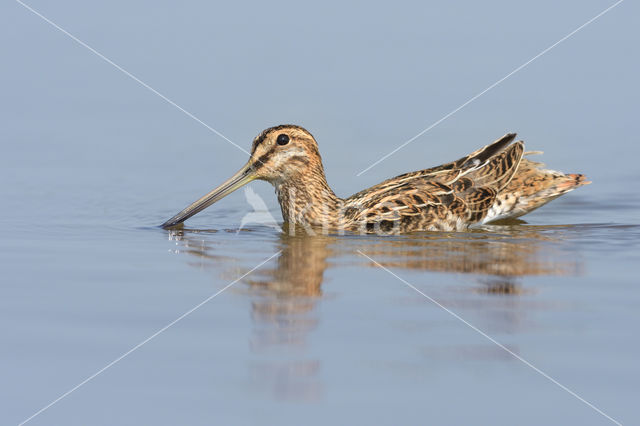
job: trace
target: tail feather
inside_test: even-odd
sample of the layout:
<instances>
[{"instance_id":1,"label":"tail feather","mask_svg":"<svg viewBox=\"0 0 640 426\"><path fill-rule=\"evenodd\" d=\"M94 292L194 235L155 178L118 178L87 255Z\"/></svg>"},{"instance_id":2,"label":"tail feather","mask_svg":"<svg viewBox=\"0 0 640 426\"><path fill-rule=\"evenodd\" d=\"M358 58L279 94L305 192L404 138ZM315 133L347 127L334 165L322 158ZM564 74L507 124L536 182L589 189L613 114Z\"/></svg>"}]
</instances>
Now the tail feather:
<instances>
[{"instance_id":1,"label":"tail feather","mask_svg":"<svg viewBox=\"0 0 640 426\"><path fill-rule=\"evenodd\" d=\"M593 182L587 180L586 176L582 174L569 174L564 176L567 178L562 182L557 185L557 189L563 193L573 190L580 186L587 185Z\"/></svg>"},{"instance_id":2,"label":"tail feather","mask_svg":"<svg viewBox=\"0 0 640 426\"><path fill-rule=\"evenodd\" d=\"M498 220L518 217L528 213L542 206L558 197L579 187L591 183L583 174L565 174L554 170L542 169L543 164L523 158L517 171L507 186L498 195L484 221L485 223Z\"/></svg>"}]
</instances>

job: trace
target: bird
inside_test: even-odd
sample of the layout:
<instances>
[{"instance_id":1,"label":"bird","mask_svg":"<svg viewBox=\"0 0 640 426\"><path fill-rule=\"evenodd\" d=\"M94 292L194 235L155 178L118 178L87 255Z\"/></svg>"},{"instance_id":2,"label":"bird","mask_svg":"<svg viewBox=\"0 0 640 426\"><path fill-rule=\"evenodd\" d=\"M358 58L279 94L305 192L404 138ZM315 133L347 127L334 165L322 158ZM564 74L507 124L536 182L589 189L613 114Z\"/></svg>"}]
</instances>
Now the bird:
<instances>
[{"instance_id":1,"label":"bird","mask_svg":"<svg viewBox=\"0 0 640 426\"><path fill-rule=\"evenodd\" d=\"M461 231L504 219L517 218L538 208L561 195L590 183L583 174L568 174L544 168L544 164L525 158L541 152L524 152L524 141L515 141L516 133L510 133L460 159L438 166L396 176L346 198L337 197L327 182L317 142L313 135L303 127L291 124L284 124L265 129L253 140L249 160L238 172L219 186L184 209L160 226L166 229L175 227L242 186L254 180L264 180L274 185L284 221L287 225L301 226L311 234L321 229L327 232L348 232L366 234L399 234L420 231Z\"/></svg>"}]
</instances>

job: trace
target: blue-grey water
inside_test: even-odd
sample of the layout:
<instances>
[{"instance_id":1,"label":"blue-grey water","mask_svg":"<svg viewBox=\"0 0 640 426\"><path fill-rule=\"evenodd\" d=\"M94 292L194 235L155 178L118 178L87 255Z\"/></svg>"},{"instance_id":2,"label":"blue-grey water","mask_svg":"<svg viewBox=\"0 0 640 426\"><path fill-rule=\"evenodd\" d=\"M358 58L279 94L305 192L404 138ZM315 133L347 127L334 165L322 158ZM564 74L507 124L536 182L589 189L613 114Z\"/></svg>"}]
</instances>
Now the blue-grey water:
<instances>
[{"instance_id":1,"label":"blue-grey water","mask_svg":"<svg viewBox=\"0 0 640 426\"><path fill-rule=\"evenodd\" d=\"M638 5L626 0L360 177L355 175L614 3L610 1L473 2L319 3L96 2L31 0L28 5L245 149L261 129L284 121L303 125L317 137L330 184L344 197L391 176L455 159L513 130L552 168L584 173L594 182L523 218L526 222L452 234L424 233L402 236L291 236L265 224L240 223L252 209L241 190L188 221L185 230L170 233L157 226L240 168L247 155L14 0L0 4L0 135L1 265L0 330L0 423L44 425L365 424L603 424L639 422L640 224L638 116L640 95ZM269 184L251 183L280 225L281 215ZM180 317L178 322L124 357L120 357ZM182 315L246 274L237 282L181 319Z\"/></svg>"}]
</instances>

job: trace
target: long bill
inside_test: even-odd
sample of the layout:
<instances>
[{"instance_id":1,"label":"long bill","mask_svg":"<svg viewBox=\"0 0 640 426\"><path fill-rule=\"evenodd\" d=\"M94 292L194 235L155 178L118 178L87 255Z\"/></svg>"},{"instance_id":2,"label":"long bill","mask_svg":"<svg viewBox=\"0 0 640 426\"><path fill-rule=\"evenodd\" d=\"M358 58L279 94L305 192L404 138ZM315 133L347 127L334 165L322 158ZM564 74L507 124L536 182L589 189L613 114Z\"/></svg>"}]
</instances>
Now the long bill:
<instances>
[{"instance_id":1,"label":"long bill","mask_svg":"<svg viewBox=\"0 0 640 426\"><path fill-rule=\"evenodd\" d=\"M178 225L211 205L244 185L252 181L256 178L250 163L248 163L230 178L219 186L196 201L171 218L161 225L162 228L169 228Z\"/></svg>"}]
</instances>

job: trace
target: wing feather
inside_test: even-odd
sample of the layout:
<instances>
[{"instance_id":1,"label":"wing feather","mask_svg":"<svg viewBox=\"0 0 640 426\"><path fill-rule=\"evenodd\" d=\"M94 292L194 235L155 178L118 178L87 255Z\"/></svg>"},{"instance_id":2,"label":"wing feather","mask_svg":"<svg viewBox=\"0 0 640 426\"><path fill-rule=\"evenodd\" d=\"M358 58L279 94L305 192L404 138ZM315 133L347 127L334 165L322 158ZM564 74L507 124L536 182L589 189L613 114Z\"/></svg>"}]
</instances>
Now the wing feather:
<instances>
[{"instance_id":1,"label":"wing feather","mask_svg":"<svg viewBox=\"0 0 640 426\"><path fill-rule=\"evenodd\" d=\"M440 166L395 177L354 195L346 200L347 207L354 210L350 220L364 224L367 229L382 224L393 226L402 223L404 231L415 229L456 229L459 223L470 224L479 222L486 216L501 190L509 184L519 166L524 150L523 141L513 142L516 134L508 134L494 142L458 160Z\"/></svg>"}]
</instances>

